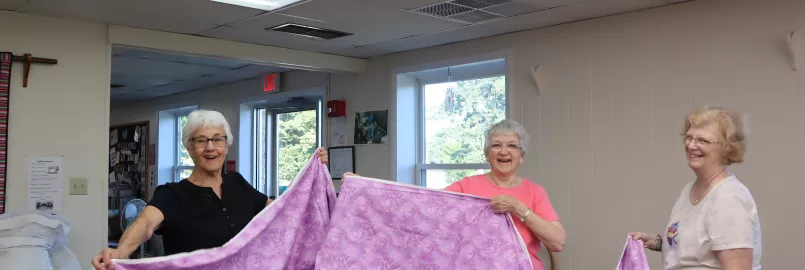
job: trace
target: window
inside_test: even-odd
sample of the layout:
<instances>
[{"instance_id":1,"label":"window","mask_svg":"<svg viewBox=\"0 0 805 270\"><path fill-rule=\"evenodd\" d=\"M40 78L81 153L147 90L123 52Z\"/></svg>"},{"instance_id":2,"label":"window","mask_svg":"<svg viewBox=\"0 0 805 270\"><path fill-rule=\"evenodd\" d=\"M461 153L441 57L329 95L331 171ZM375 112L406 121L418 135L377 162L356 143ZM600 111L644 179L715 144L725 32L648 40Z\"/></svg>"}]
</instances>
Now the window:
<instances>
[{"instance_id":1,"label":"window","mask_svg":"<svg viewBox=\"0 0 805 270\"><path fill-rule=\"evenodd\" d=\"M172 109L159 111L158 115L159 119L157 151L157 174L158 184L163 184L173 182L177 182L188 177L194 168L194 164L187 151L182 144L181 133L190 112L195 110L199 107L193 106L188 107Z\"/></svg>"},{"instance_id":2,"label":"window","mask_svg":"<svg viewBox=\"0 0 805 270\"><path fill-rule=\"evenodd\" d=\"M419 149L417 169L420 173L420 184L429 188L441 189L465 177L489 172L489 166L485 159L484 150L485 130L491 125L504 119L506 115L505 84L505 76L500 75L488 77L477 78L448 82L425 83L420 86Z\"/></svg>"},{"instance_id":3,"label":"window","mask_svg":"<svg viewBox=\"0 0 805 270\"><path fill-rule=\"evenodd\" d=\"M188 114L181 114L176 116L176 131L175 129L176 137L176 142L175 161L174 170L175 174L174 178L174 182L178 182L182 179L188 178L192 172L194 167L194 163L189 155L189 154L183 143L182 138L182 130L185 125L187 121Z\"/></svg>"},{"instance_id":4,"label":"window","mask_svg":"<svg viewBox=\"0 0 805 270\"><path fill-rule=\"evenodd\" d=\"M321 144L322 100L312 100L310 101L297 101L291 106L272 106L273 108L258 107L254 109L254 165L253 185L259 191L269 195L281 195L290 183Z\"/></svg>"}]
</instances>

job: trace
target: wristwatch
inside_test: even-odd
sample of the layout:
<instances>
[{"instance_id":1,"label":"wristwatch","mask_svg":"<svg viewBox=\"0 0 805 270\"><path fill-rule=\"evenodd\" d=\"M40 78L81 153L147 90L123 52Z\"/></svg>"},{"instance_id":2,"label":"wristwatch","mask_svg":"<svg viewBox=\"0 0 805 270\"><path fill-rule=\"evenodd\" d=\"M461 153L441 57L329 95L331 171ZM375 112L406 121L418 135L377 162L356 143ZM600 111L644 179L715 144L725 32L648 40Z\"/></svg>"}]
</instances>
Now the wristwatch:
<instances>
[{"instance_id":1,"label":"wristwatch","mask_svg":"<svg viewBox=\"0 0 805 270\"><path fill-rule=\"evenodd\" d=\"M529 209L527 209L525 214L521 216L520 217L521 222L524 222L525 224L526 219L529 214L531 214L532 211Z\"/></svg>"}]
</instances>

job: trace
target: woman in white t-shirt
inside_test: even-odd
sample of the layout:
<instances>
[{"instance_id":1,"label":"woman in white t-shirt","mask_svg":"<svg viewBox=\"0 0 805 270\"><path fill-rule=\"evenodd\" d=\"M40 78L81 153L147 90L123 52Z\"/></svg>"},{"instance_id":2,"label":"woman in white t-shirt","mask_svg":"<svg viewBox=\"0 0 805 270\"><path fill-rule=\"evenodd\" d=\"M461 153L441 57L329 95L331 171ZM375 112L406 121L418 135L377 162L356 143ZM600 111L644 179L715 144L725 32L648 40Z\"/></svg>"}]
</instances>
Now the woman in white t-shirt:
<instances>
[{"instance_id":1,"label":"woman in white t-shirt","mask_svg":"<svg viewBox=\"0 0 805 270\"><path fill-rule=\"evenodd\" d=\"M742 162L746 146L746 134L743 119L735 112L717 107L704 107L688 115L685 121L683 134L688 165L696 175L696 180L686 184L672 210L670 220L662 235L634 232L630 233L633 239L641 239L647 248L654 251L661 251L663 255L663 269L669 270L684 269L696 269L759 270L762 251L760 223L755 202L748 189L733 175L726 170L728 165Z\"/></svg>"}]
</instances>

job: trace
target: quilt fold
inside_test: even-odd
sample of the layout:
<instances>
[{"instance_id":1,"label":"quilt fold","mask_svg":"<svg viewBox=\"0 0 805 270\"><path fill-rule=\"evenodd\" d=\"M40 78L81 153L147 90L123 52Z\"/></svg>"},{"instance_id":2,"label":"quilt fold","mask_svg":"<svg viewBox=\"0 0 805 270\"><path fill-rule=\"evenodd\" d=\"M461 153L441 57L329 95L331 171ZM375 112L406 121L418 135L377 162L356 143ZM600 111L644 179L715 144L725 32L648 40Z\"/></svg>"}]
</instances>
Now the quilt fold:
<instances>
[{"instance_id":1,"label":"quilt fold","mask_svg":"<svg viewBox=\"0 0 805 270\"><path fill-rule=\"evenodd\" d=\"M628 236L627 237L621 257L616 270L650 270L645 253L644 248L643 242L639 240L635 240Z\"/></svg>"},{"instance_id":2,"label":"quilt fold","mask_svg":"<svg viewBox=\"0 0 805 270\"><path fill-rule=\"evenodd\" d=\"M241 232L221 247L171 255L163 257L131 260L113 260L116 270L143 270L147 269L158 270L193 269L201 270L212 269L313 269L317 253L324 239L326 227L330 222L336 199L335 192L328 170L315 155L308 162L291 183L285 192L257 215L252 220Z\"/></svg>"},{"instance_id":3,"label":"quilt fold","mask_svg":"<svg viewBox=\"0 0 805 270\"><path fill-rule=\"evenodd\" d=\"M325 239L316 261L316 269L529 269L533 268L526 248L509 215L495 214L489 205L489 199L444 191L361 177L347 177L343 182L336 207Z\"/></svg>"}]
</instances>

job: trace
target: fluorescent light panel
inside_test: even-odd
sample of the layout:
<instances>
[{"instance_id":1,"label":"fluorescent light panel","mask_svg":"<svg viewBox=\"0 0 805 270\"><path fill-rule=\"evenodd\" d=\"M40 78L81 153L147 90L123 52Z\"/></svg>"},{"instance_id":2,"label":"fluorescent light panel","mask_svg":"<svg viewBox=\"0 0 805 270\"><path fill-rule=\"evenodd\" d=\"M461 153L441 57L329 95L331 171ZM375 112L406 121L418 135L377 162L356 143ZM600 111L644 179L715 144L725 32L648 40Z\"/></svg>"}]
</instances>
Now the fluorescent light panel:
<instances>
[{"instance_id":1,"label":"fluorescent light panel","mask_svg":"<svg viewBox=\"0 0 805 270\"><path fill-rule=\"evenodd\" d=\"M305 0L211 0L211 1L252 8L270 11L277 9L300 2L307 1Z\"/></svg>"}]
</instances>

